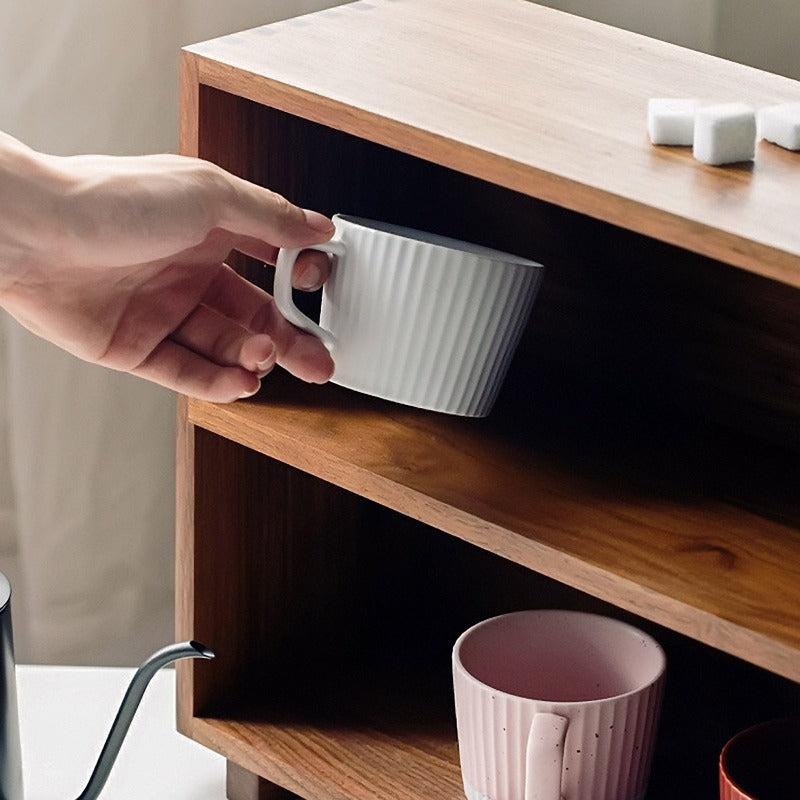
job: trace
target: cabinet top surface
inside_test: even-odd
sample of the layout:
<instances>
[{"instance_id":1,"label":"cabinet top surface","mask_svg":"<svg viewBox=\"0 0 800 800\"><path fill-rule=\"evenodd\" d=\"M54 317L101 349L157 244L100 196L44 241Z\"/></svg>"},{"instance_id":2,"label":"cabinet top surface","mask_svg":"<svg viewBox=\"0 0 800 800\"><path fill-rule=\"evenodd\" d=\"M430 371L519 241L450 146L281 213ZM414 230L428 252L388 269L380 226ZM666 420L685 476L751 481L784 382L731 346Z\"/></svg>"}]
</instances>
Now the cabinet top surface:
<instances>
[{"instance_id":1,"label":"cabinet top surface","mask_svg":"<svg viewBox=\"0 0 800 800\"><path fill-rule=\"evenodd\" d=\"M654 147L646 132L646 106L650 97L694 97L705 103L742 101L757 109L777 102L800 101L799 82L519 0L362 0L354 3L194 45L186 50L198 65L197 81L261 102L606 221L800 287L800 154L760 140L754 162L713 168L693 159L690 148Z\"/></svg>"}]
</instances>

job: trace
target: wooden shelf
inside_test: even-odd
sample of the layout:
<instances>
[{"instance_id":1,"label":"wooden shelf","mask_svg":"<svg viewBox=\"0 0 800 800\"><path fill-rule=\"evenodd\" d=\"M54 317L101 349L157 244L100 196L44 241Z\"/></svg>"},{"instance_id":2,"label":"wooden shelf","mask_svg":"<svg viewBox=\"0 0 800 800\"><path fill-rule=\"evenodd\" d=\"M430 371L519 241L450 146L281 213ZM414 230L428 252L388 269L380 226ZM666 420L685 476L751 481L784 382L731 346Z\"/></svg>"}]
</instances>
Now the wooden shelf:
<instances>
[{"instance_id":1,"label":"wooden shelf","mask_svg":"<svg viewBox=\"0 0 800 800\"><path fill-rule=\"evenodd\" d=\"M409 800L424 797L433 800L454 800L463 796L454 728L447 715L431 716L431 712L412 697L410 706L392 705L390 718L353 717L353 705L361 711L364 707L351 699L334 721L328 716L295 714L268 722L243 715L234 719L196 719L192 728L192 736L276 784L290 787L308 797L344 800L361 797L377 800ZM398 719L397 708L412 709L420 714L408 714L405 719ZM375 707L386 709L380 697L374 693Z\"/></svg>"},{"instance_id":2,"label":"wooden shelf","mask_svg":"<svg viewBox=\"0 0 800 800\"><path fill-rule=\"evenodd\" d=\"M540 606L573 607L620 615L619 609L544 578L524 566L436 530L320 480L218 434L195 428L193 438L197 461L193 576L192 630L215 642L219 660L181 678L182 731L251 771L304 797L332 800L382 798L453 800L461 796L448 653L458 633L474 621L510 609ZM731 732L800 704L796 685L630 614L626 618L649 631L665 646L671 668L649 800L674 797L705 798L714 787L716 756ZM182 551L181 563L188 567L188 552ZM294 499L287 515L286 495Z\"/></svg>"},{"instance_id":3,"label":"wooden shelf","mask_svg":"<svg viewBox=\"0 0 800 800\"><path fill-rule=\"evenodd\" d=\"M219 654L213 664L179 664L179 729L224 754L232 766L231 800L300 796L322 800L454 800L461 797L448 653L460 630L490 614L532 606L588 608L631 620L652 632L668 651L669 678L649 800L706 798L715 791L716 757L727 738L751 722L800 710L800 235L800 155L761 142L754 164L714 168L697 163L686 148L655 148L647 140L644 117L649 96L694 96L706 101L742 100L757 106L800 98L798 83L517 0L369 0L192 46L183 53L181 147L311 208L381 218L517 253L545 264L544 284L495 410L487 420L467 420L408 409L331 386L308 386L284 374L272 374L258 397L226 407L182 398L178 426L178 635L206 640ZM272 271L233 254L232 264L250 279L269 290Z\"/></svg>"},{"instance_id":4,"label":"wooden shelf","mask_svg":"<svg viewBox=\"0 0 800 800\"><path fill-rule=\"evenodd\" d=\"M550 441L535 445L546 434L530 429L511 442L501 437L493 426L366 401L353 393L333 388L300 390L292 381L273 380L265 391L266 401L221 406L192 401L189 406L190 422L595 596L800 682L800 547L797 455L772 453L773 464L766 464L762 448L716 440L693 429L654 431L626 454L618 437L592 452L584 449L582 464L565 460L563 438L555 455ZM750 479L769 484L768 500L757 485L741 486ZM752 475L752 462L758 457L764 472ZM706 493L713 482L721 497ZM740 493L726 501L724 493ZM750 501L752 509L736 505Z\"/></svg>"},{"instance_id":5,"label":"wooden shelf","mask_svg":"<svg viewBox=\"0 0 800 800\"><path fill-rule=\"evenodd\" d=\"M198 84L215 87L552 203L800 287L800 228L796 224L800 191L800 155L761 142L755 163L724 169L700 166L687 148L653 148L646 138L646 105L649 97L697 97L706 102L743 101L756 107L800 99L797 82L519 0L382 0L352 4L192 46L185 52Z\"/></svg>"}]
</instances>

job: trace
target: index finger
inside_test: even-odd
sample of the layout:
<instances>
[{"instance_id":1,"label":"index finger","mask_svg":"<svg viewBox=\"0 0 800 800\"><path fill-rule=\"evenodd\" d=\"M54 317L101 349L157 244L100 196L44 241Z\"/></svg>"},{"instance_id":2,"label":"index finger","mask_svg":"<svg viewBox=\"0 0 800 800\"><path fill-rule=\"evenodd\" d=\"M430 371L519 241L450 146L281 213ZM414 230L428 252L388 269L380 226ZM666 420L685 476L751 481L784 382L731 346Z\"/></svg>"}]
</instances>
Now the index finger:
<instances>
[{"instance_id":1,"label":"index finger","mask_svg":"<svg viewBox=\"0 0 800 800\"><path fill-rule=\"evenodd\" d=\"M230 191L220 209L220 226L235 234L257 239L275 246L296 248L327 241L334 233L333 223L327 216L315 211L301 208L277 193L229 174Z\"/></svg>"}]
</instances>

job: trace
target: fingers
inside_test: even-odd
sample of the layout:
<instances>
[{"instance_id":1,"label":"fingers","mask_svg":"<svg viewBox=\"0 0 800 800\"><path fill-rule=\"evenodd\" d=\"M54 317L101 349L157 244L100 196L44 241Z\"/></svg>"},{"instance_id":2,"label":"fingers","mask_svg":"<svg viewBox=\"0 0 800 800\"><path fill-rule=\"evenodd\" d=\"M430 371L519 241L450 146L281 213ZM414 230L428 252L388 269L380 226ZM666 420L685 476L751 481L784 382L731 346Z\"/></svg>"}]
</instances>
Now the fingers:
<instances>
[{"instance_id":1,"label":"fingers","mask_svg":"<svg viewBox=\"0 0 800 800\"><path fill-rule=\"evenodd\" d=\"M317 291L331 275L331 260L327 254L319 251L309 250L304 250L299 255L293 268L292 279L293 286L298 289L306 291Z\"/></svg>"},{"instance_id":2,"label":"fingers","mask_svg":"<svg viewBox=\"0 0 800 800\"><path fill-rule=\"evenodd\" d=\"M213 402L229 402L256 394L260 386L260 380L254 373L240 367L221 367L189 349L168 339L162 342L145 361L132 371L134 374L178 392Z\"/></svg>"},{"instance_id":3,"label":"fingers","mask_svg":"<svg viewBox=\"0 0 800 800\"><path fill-rule=\"evenodd\" d=\"M297 248L326 241L335 233L332 221L318 212L300 208L278 194L234 176L228 176L232 193L226 195L226 201L220 212L220 225L231 232L270 243L279 247L290 247Z\"/></svg>"},{"instance_id":4,"label":"fingers","mask_svg":"<svg viewBox=\"0 0 800 800\"><path fill-rule=\"evenodd\" d=\"M278 363L304 379L322 383L329 378L334 366L327 350L317 338L301 332L282 317L271 296L240 276L233 270L224 265L210 285L202 299L202 303L254 333L266 333L274 340L278 353ZM331 268L326 256L323 261L318 260L309 253L309 261L302 259L300 276L295 272L296 279L310 282L319 277L327 277ZM296 354L304 366L293 364L292 354ZM301 375L295 369L302 369Z\"/></svg>"},{"instance_id":5,"label":"fingers","mask_svg":"<svg viewBox=\"0 0 800 800\"><path fill-rule=\"evenodd\" d=\"M331 269L331 263L330 256L324 252L309 249L301 252L295 262L292 281L295 288L308 291L314 291L320 288L330 275ZM277 259L279 248L248 237L242 237L236 244L235 249L266 263L274 265Z\"/></svg>"},{"instance_id":6,"label":"fingers","mask_svg":"<svg viewBox=\"0 0 800 800\"><path fill-rule=\"evenodd\" d=\"M173 341L221 366L239 366L255 374L260 378L265 376L275 365L277 356L275 345L271 338L265 334L253 334L250 330L223 316L207 306L199 305L170 337Z\"/></svg>"},{"instance_id":7,"label":"fingers","mask_svg":"<svg viewBox=\"0 0 800 800\"><path fill-rule=\"evenodd\" d=\"M318 339L300 331L285 320L277 310L273 300L267 293L250 283L226 266L213 281L202 301L170 336L171 342L185 351L168 350L174 358L184 358L190 353L221 369L235 367L250 373L257 379L262 378L278 363L300 379L313 383L325 383L333 374L333 362L327 349ZM185 376L178 377L180 391L200 397L193 372L192 379L187 386ZM238 382L234 390L249 391ZM183 361L174 364L176 370L183 368ZM165 365L163 352L157 364ZM212 373L204 373L204 380L209 380ZM228 399L234 399L240 395L233 395Z\"/></svg>"},{"instance_id":8,"label":"fingers","mask_svg":"<svg viewBox=\"0 0 800 800\"><path fill-rule=\"evenodd\" d=\"M215 310L200 305L170 337L174 343L220 367L236 366L253 373L259 380L271 371L275 363L279 363L297 377L312 383L323 383L329 379L333 371L333 362L327 350L319 340L297 330L278 315L265 315L263 329L255 330L242 326Z\"/></svg>"}]
</instances>

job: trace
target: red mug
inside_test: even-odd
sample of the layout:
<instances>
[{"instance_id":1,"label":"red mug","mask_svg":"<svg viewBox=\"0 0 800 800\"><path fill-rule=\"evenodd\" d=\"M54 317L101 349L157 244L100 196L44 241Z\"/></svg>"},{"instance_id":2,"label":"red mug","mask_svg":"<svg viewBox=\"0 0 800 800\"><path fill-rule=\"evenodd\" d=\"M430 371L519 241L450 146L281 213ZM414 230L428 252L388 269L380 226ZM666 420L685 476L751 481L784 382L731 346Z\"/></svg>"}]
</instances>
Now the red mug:
<instances>
[{"instance_id":1,"label":"red mug","mask_svg":"<svg viewBox=\"0 0 800 800\"><path fill-rule=\"evenodd\" d=\"M789 717L758 724L741 732L728 741L721 753L719 763L719 800L789 800L800 796L800 717Z\"/></svg>"}]
</instances>

